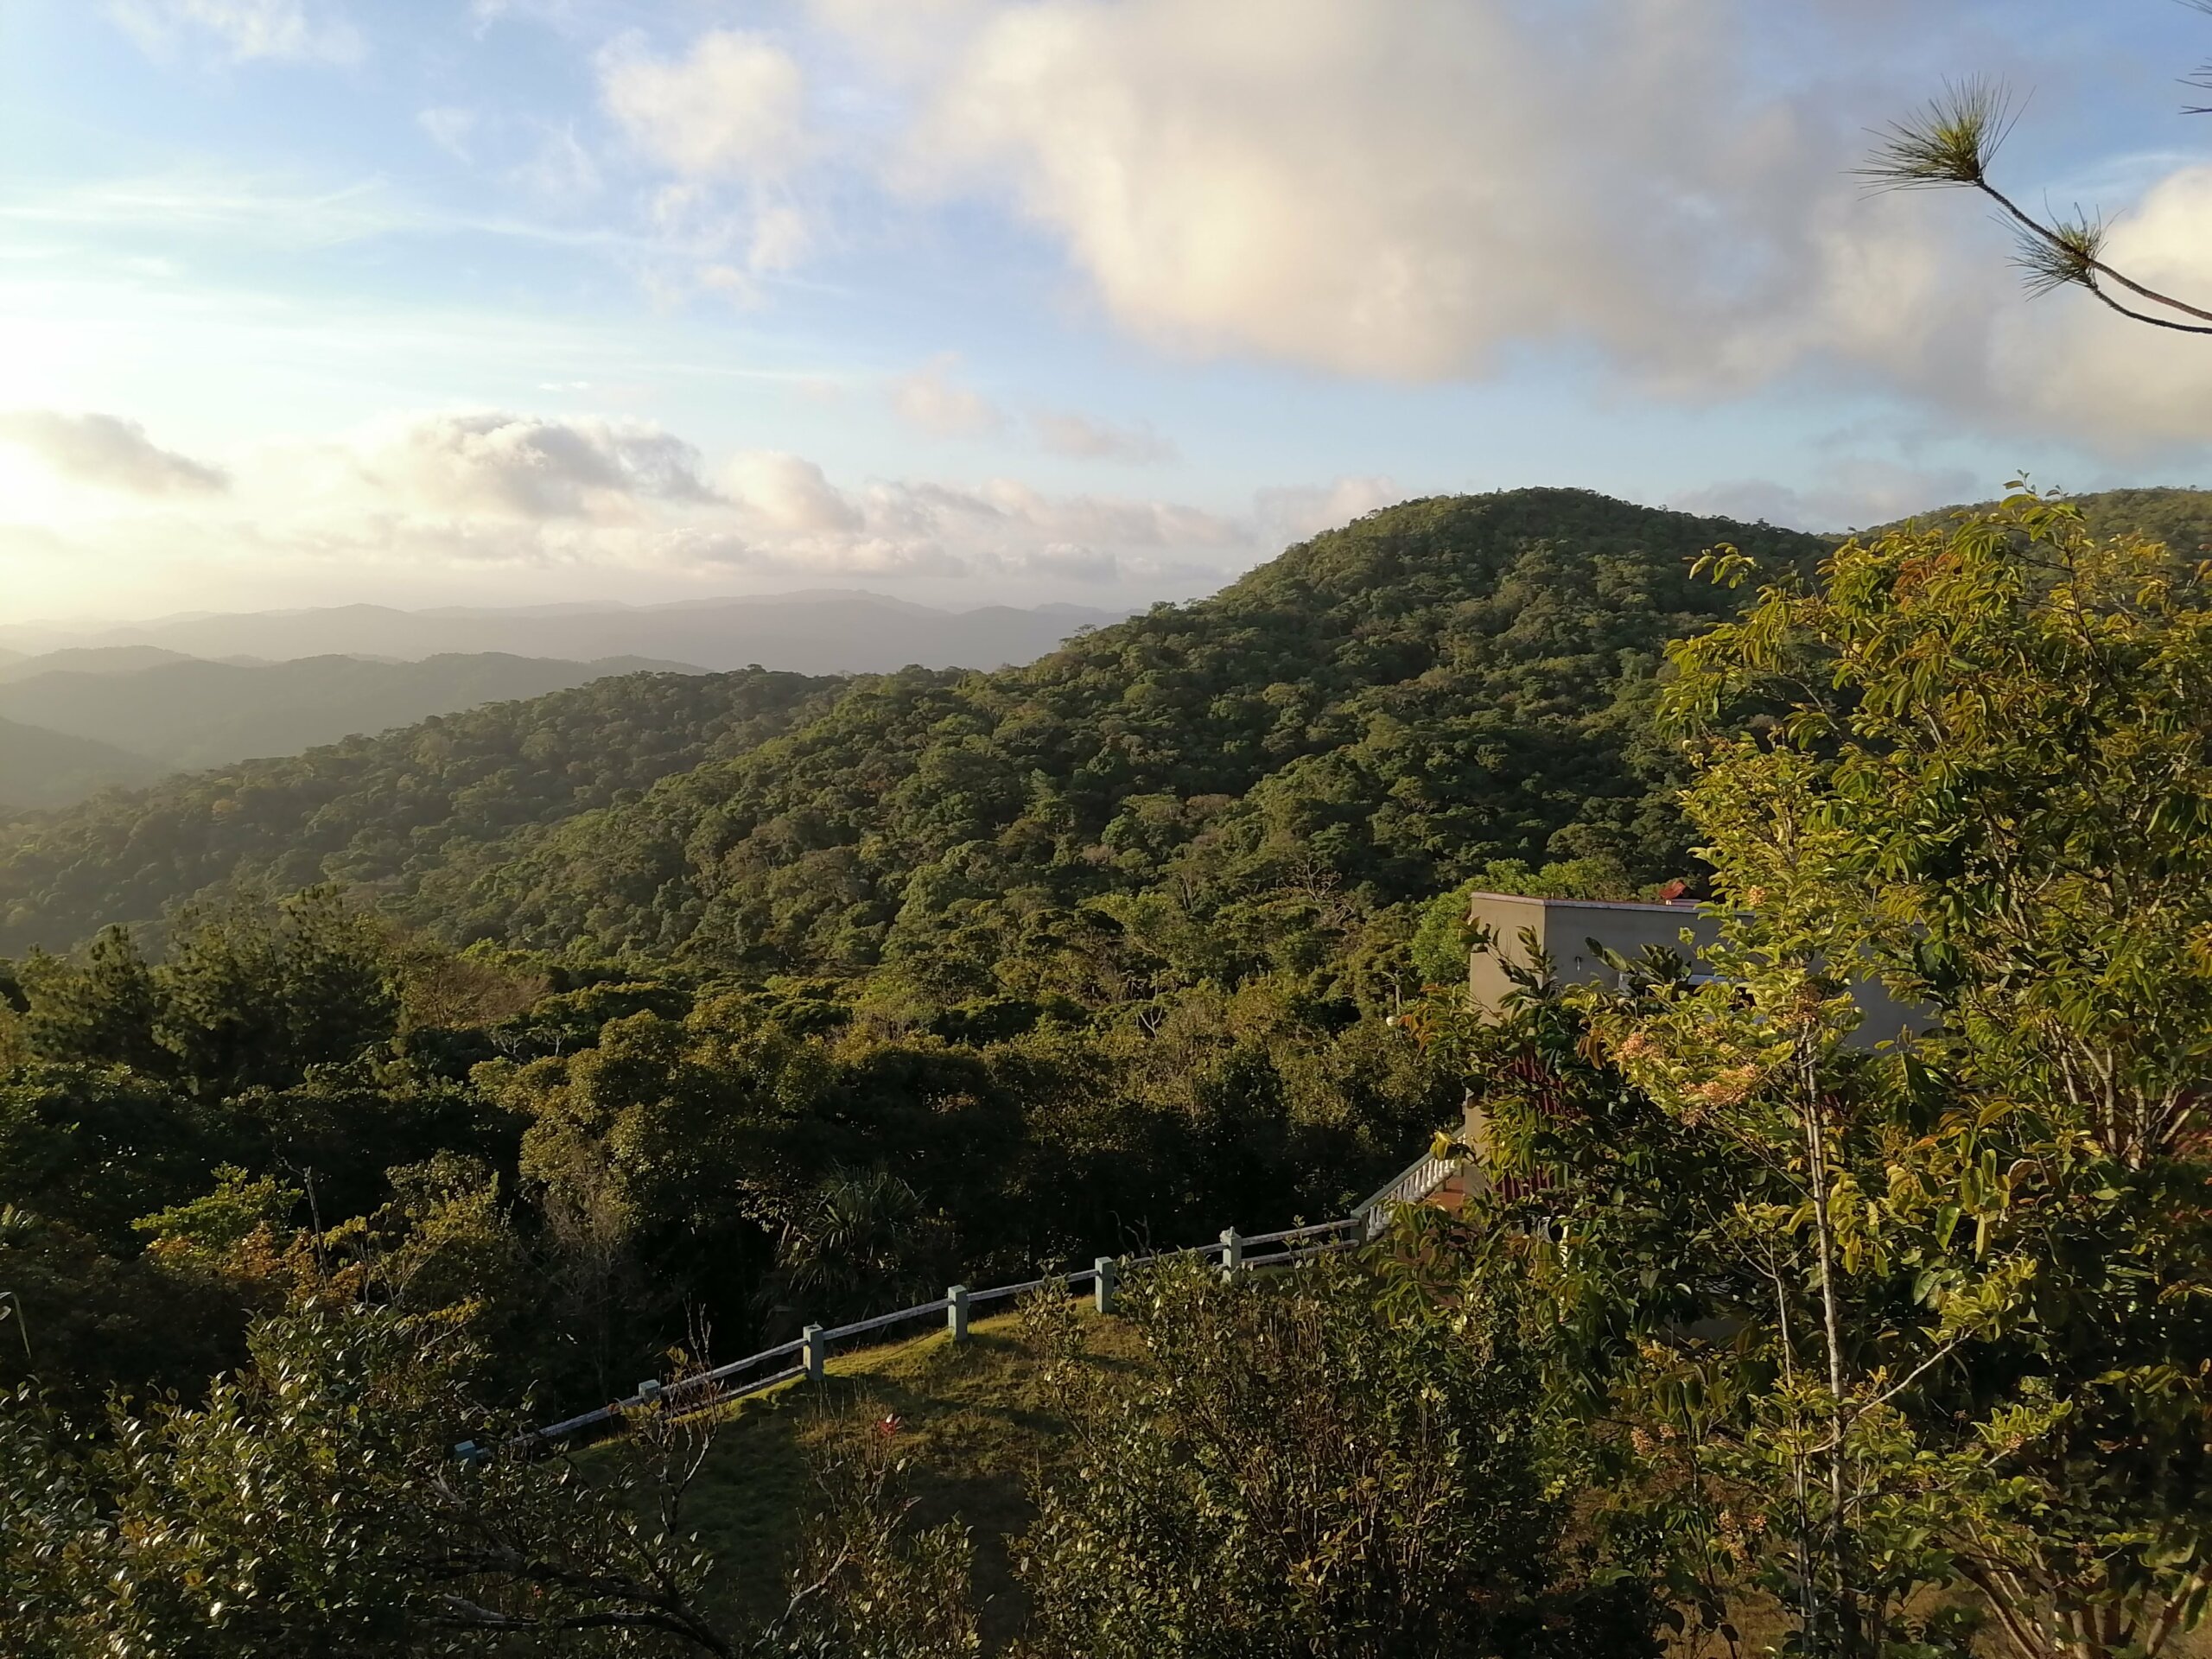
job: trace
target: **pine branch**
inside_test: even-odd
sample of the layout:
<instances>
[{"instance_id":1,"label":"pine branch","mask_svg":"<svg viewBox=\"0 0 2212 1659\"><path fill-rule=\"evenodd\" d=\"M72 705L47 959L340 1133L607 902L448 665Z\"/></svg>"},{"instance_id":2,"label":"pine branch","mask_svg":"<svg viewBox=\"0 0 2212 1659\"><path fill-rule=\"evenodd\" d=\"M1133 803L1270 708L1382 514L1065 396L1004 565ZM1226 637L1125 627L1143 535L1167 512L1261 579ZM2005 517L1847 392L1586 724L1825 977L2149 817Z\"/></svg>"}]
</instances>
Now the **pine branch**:
<instances>
[{"instance_id":1,"label":"pine branch","mask_svg":"<svg viewBox=\"0 0 2212 1659\"><path fill-rule=\"evenodd\" d=\"M2018 108L2002 83L1978 78L1951 85L1918 112L1888 126L1866 164L1856 171L1875 191L1962 188L1978 191L1994 203L2017 238L2012 263L2021 270L2031 296L2069 287L2083 289L2107 308L2143 324L2193 334L2212 334L2212 311L2155 289L2113 266L2102 257L2107 231L2104 221L2082 213L2043 219L2022 208L1993 182L1989 173L1996 155L2018 119ZM2170 317L2118 298L2107 285L2151 306L2179 314ZM2208 66L2205 84L2212 87L2212 66Z\"/></svg>"}]
</instances>

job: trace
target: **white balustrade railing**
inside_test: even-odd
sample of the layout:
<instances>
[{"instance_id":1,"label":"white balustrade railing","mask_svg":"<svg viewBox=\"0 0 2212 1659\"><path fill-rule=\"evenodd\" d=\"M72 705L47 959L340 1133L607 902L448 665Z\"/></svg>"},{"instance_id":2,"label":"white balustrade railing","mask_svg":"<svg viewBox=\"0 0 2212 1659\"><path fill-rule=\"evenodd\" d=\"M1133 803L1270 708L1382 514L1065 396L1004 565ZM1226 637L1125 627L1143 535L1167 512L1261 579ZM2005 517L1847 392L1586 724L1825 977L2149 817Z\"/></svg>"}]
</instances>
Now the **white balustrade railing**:
<instances>
[{"instance_id":1,"label":"white balustrade railing","mask_svg":"<svg viewBox=\"0 0 2212 1659\"><path fill-rule=\"evenodd\" d=\"M1392 1181L1355 1208L1351 1216L1363 1225L1364 1237L1370 1239L1379 1236L1388 1224L1391 1209L1395 1205L1420 1204L1436 1192L1459 1166L1459 1160L1431 1154L1421 1158Z\"/></svg>"}]
</instances>

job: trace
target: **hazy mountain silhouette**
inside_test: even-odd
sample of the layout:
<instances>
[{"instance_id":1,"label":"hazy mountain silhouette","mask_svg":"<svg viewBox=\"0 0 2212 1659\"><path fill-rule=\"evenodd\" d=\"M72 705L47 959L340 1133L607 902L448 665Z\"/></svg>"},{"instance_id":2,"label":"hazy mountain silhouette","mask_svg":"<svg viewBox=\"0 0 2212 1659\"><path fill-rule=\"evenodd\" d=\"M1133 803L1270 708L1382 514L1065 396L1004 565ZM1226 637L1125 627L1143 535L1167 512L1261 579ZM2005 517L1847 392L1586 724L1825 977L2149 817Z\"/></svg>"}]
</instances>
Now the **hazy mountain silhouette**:
<instances>
[{"instance_id":1,"label":"hazy mountain silhouette","mask_svg":"<svg viewBox=\"0 0 2212 1659\"><path fill-rule=\"evenodd\" d=\"M308 610L178 616L102 629L25 624L0 626L0 645L18 652L79 648L151 648L204 658L250 657L287 658L340 654L416 660L442 654L495 652L582 662L628 655L725 671L750 664L807 673L880 671L904 666L994 668L1034 660L1080 627L1116 621L1128 613L1057 604L1030 609L996 606L952 613L866 592L837 590L745 598L709 599L648 607L568 604L509 608L444 607L417 612L365 604Z\"/></svg>"},{"instance_id":2,"label":"hazy mountain silhouette","mask_svg":"<svg viewBox=\"0 0 2212 1659\"><path fill-rule=\"evenodd\" d=\"M42 810L72 804L110 786L137 786L149 783L169 769L156 761L95 741L0 719L0 812Z\"/></svg>"},{"instance_id":3,"label":"hazy mountain silhouette","mask_svg":"<svg viewBox=\"0 0 2212 1659\"><path fill-rule=\"evenodd\" d=\"M356 734L372 733L492 702L537 696L611 675L646 670L690 671L688 664L621 657L589 663L479 653L439 655L417 662L378 661L351 656L319 656L256 667L182 658L133 672L48 671L0 684L0 717L153 758L170 768L214 766L252 757L287 754ZM0 802L29 804L0 777Z\"/></svg>"},{"instance_id":4,"label":"hazy mountain silhouette","mask_svg":"<svg viewBox=\"0 0 2212 1659\"><path fill-rule=\"evenodd\" d=\"M62 648L33 655L0 654L0 684L48 673L67 672L95 675L128 674L175 663L197 660L188 653L147 645Z\"/></svg>"}]
</instances>

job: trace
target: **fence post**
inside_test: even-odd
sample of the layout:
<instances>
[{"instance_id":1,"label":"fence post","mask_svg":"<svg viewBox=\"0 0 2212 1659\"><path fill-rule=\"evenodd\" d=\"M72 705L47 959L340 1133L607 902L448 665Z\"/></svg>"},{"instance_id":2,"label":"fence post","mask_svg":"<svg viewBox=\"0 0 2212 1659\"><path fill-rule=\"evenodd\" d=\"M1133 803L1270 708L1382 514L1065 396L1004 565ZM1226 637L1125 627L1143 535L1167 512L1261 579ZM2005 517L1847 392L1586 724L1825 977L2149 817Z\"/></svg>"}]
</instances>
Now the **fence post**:
<instances>
[{"instance_id":1,"label":"fence post","mask_svg":"<svg viewBox=\"0 0 2212 1659\"><path fill-rule=\"evenodd\" d=\"M948 1287L945 1299L947 1310L947 1327L952 1341L957 1343L968 1339L969 1293L965 1286L955 1285Z\"/></svg>"},{"instance_id":2,"label":"fence post","mask_svg":"<svg viewBox=\"0 0 2212 1659\"><path fill-rule=\"evenodd\" d=\"M658 1403L663 1390L661 1382L657 1379L646 1379L639 1383L637 1390L641 1404L648 1406Z\"/></svg>"},{"instance_id":3,"label":"fence post","mask_svg":"<svg viewBox=\"0 0 2212 1659\"><path fill-rule=\"evenodd\" d=\"M1224 1230L1220 1236L1221 1245L1222 1272L1224 1279L1230 1278L1242 1268L1243 1257L1243 1240L1233 1226Z\"/></svg>"},{"instance_id":4,"label":"fence post","mask_svg":"<svg viewBox=\"0 0 2212 1659\"><path fill-rule=\"evenodd\" d=\"M802 1331L804 1367L809 1379L817 1382L822 1381L825 1376L827 1344L823 1336L823 1328L818 1325L809 1325Z\"/></svg>"},{"instance_id":5,"label":"fence post","mask_svg":"<svg viewBox=\"0 0 2212 1659\"><path fill-rule=\"evenodd\" d=\"M1095 1281L1094 1287L1095 1308L1099 1314L1111 1314L1114 1310L1118 1262L1116 1257L1101 1256L1094 1262Z\"/></svg>"}]
</instances>

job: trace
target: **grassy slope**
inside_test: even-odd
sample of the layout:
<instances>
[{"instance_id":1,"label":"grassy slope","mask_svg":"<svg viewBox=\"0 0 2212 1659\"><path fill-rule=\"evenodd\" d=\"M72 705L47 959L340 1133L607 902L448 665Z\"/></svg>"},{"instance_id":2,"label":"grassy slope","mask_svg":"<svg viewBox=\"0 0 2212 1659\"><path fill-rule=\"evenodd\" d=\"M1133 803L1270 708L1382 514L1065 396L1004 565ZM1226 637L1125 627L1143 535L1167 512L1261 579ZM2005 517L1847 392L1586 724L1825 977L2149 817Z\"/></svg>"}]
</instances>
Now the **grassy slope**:
<instances>
[{"instance_id":1,"label":"grassy slope","mask_svg":"<svg viewBox=\"0 0 2212 1659\"><path fill-rule=\"evenodd\" d=\"M814 1498L806 1462L807 1449L861 1419L895 1414L912 1463L917 1520L926 1525L957 1516L974 1534L988 1636L1001 1640L1016 1621L1019 1599L1009 1572L1007 1542L1026 1527L1031 1511L1024 1491L1031 1469L1064 1453L1060 1423L1042 1389L1037 1357L1013 1313L974 1322L969 1344L956 1348L942 1332L906 1343L832 1357L824 1384L789 1383L741 1402L732 1410L691 1497L687 1517L721 1562L721 1589L738 1605L762 1612L778 1603L784 1557ZM1096 1363L1119 1368L1142 1363L1142 1349L1132 1329L1116 1319L1085 1319L1088 1351Z\"/></svg>"}]
</instances>

